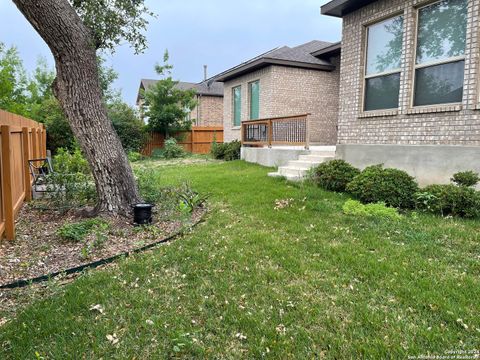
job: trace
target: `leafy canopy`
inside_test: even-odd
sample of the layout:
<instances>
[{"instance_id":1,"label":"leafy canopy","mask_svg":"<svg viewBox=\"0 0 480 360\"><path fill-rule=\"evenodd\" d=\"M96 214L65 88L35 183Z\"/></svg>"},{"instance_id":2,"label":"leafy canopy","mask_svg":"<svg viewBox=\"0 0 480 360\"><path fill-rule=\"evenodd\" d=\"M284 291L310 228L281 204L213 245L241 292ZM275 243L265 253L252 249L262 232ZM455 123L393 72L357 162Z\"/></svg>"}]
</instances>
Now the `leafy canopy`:
<instances>
[{"instance_id":1,"label":"leafy canopy","mask_svg":"<svg viewBox=\"0 0 480 360\"><path fill-rule=\"evenodd\" d=\"M147 18L156 16L146 6L144 0L69 0L71 5L73 6L85 25L91 29L94 39L96 49L101 49L114 52L116 47L124 40L132 46L137 54L143 52L146 48L146 37L142 32L147 29L148 22Z\"/></svg>"},{"instance_id":2,"label":"leafy canopy","mask_svg":"<svg viewBox=\"0 0 480 360\"><path fill-rule=\"evenodd\" d=\"M195 90L191 89L187 90L182 90L177 87L178 81L173 80L172 75L173 66L168 63L169 56L167 51L165 51L163 65L157 64L155 68L156 72L163 78L150 88L143 93L145 113L148 118L150 130L154 130L166 135L174 131L188 129L191 125L192 120L188 118L191 112L197 104L195 97Z\"/></svg>"}]
</instances>

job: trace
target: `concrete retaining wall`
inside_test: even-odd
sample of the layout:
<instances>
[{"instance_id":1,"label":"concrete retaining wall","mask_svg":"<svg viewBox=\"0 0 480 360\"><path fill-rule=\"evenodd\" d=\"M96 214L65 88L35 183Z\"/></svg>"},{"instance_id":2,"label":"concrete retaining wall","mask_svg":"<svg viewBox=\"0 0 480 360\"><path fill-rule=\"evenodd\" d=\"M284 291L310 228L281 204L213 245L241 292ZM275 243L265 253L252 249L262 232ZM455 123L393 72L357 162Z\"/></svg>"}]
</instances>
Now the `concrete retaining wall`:
<instances>
[{"instance_id":1,"label":"concrete retaining wall","mask_svg":"<svg viewBox=\"0 0 480 360\"><path fill-rule=\"evenodd\" d=\"M276 167L286 165L288 161L293 160L297 160L300 155L309 153L309 151L304 149L296 149L274 148L265 148L245 147L241 147L241 159L252 163L256 163L265 166L272 167Z\"/></svg>"},{"instance_id":2,"label":"concrete retaining wall","mask_svg":"<svg viewBox=\"0 0 480 360\"><path fill-rule=\"evenodd\" d=\"M473 170L480 173L480 146L460 146L438 145L374 145L352 144L342 144L337 146L337 150L336 157L344 160L359 168L363 168L370 165L383 163L385 167L391 167L404 170L416 178L420 185L422 186L434 183L449 183L452 175L458 171Z\"/></svg>"}]
</instances>

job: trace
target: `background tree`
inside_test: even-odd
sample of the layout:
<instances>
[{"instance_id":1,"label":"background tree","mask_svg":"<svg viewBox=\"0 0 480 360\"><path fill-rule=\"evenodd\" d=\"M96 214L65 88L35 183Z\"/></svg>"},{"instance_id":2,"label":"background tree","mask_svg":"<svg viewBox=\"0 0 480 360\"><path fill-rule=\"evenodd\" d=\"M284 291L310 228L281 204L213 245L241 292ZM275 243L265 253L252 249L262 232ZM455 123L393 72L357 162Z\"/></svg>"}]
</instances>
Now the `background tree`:
<instances>
[{"instance_id":1,"label":"background tree","mask_svg":"<svg viewBox=\"0 0 480 360\"><path fill-rule=\"evenodd\" d=\"M173 66L168 63L169 58L168 51L164 52L163 65L156 64L155 71L163 78L158 81L150 88L145 91L143 95L144 99L145 114L148 119L148 128L153 131L157 131L167 136L171 133L176 131L189 129L192 122L188 117L190 113L197 104L194 90L183 90L177 88L178 81L173 80L172 75Z\"/></svg>"},{"instance_id":2,"label":"background tree","mask_svg":"<svg viewBox=\"0 0 480 360\"><path fill-rule=\"evenodd\" d=\"M131 106L121 101L117 100L108 104L108 115L112 122L113 126L121 141L124 150L128 153L133 151L136 152L141 152L146 141L147 135L144 122L140 118L138 112Z\"/></svg>"},{"instance_id":3,"label":"background tree","mask_svg":"<svg viewBox=\"0 0 480 360\"><path fill-rule=\"evenodd\" d=\"M56 63L56 77L53 87L53 91L61 106L76 138L91 167L96 186L99 201L94 212L108 212L116 214L126 214L130 209L131 204L138 202L140 198L133 174L125 153L109 119L100 84L97 57L97 50L103 49L112 51L124 38L132 45L136 52L142 51L145 47L146 40L142 33L148 23L144 16L149 14L143 0L125 0L107 1L85 0L44 0L40 1L24 0L12 0L50 48Z\"/></svg>"},{"instance_id":4,"label":"background tree","mask_svg":"<svg viewBox=\"0 0 480 360\"><path fill-rule=\"evenodd\" d=\"M18 114L23 114L27 111L26 100L26 93L28 84L26 74L21 60L15 47L12 47L7 49L3 43L0 43L0 108Z\"/></svg>"}]
</instances>

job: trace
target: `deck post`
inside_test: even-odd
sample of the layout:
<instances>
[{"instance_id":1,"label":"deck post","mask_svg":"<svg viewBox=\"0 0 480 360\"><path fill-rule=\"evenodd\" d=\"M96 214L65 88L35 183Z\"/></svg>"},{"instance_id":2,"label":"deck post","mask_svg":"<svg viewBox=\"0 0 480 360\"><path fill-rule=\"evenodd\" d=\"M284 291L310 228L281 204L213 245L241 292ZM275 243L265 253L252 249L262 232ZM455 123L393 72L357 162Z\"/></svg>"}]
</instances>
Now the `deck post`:
<instances>
[{"instance_id":1,"label":"deck post","mask_svg":"<svg viewBox=\"0 0 480 360\"><path fill-rule=\"evenodd\" d=\"M272 147L273 131L273 124L271 119L269 119L268 122L268 147L270 148Z\"/></svg>"},{"instance_id":2,"label":"deck post","mask_svg":"<svg viewBox=\"0 0 480 360\"><path fill-rule=\"evenodd\" d=\"M305 121L306 123L306 128L305 149L307 150L309 149L310 141L310 124L309 115L306 115Z\"/></svg>"}]
</instances>

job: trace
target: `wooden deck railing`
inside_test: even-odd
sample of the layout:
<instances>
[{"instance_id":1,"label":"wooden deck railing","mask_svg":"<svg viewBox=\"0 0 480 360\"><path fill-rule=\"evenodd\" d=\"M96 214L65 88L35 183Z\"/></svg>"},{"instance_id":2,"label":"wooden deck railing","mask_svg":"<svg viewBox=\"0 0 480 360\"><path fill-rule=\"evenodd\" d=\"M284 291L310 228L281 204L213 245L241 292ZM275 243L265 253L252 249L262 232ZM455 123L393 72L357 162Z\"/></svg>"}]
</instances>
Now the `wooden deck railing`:
<instances>
[{"instance_id":1,"label":"wooden deck railing","mask_svg":"<svg viewBox=\"0 0 480 360\"><path fill-rule=\"evenodd\" d=\"M243 121L241 127L242 133L241 137L242 141L242 145L257 145L261 146L286 145L305 146L308 150L309 144L309 114L303 114L299 115L261 119L255 120Z\"/></svg>"}]
</instances>

